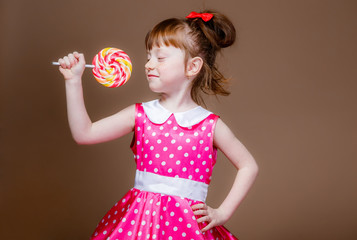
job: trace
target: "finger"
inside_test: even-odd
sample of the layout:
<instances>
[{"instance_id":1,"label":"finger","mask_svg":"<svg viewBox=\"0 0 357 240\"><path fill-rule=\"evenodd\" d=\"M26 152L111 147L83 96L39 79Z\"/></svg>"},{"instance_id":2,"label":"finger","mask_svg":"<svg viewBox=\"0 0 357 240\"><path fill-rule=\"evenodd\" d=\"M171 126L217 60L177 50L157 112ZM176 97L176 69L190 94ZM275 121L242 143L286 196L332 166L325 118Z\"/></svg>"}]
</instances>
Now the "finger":
<instances>
[{"instance_id":1,"label":"finger","mask_svg":"<svg viewBox=\"0 0 357 240\"><path fill-rule=\"evenodd\" d=\"M212 222L211 222L203 228L202 227L201 232L205 232L209 230L214 227L214 223Z\"/></svg>"},{"instance_id":2,"label":"finger","mask_svg":"<svg viewBox=\"0 0 357 240\"><path fill-rule=\"evenodd\" d=\"M72 67L77 61L73 54L69 54L68 57L69 61Z\"/></svg>"},{"instance_id":3,"label":"finger","mask_svg":"<svg viewBox=\"0 0 357 240\"><path fill-rule=\"evenodd\" d=\"M202 209L206 209L206 207L207 209L206 204L200 203L198 204L192 205L191 208L193 210Z\"/></svg>"},{"instance_id":4,"label":"finger","mask_svg":"<svg viewBox=\"0 0 357 240\"><path fill-rule=\"evenodd\" d=\"M71 68L71 66L68 56L66 56L62 59L64 60L65 68Z\"/></svg>"},{"instance_id":5,"label":"finger","mask_svg":"<svg viewBox=\"0 0 357 240\"><path fill-rule=\"evenodd\" d=\"M58 60L59 65L60 63L61 68L66 68L64 60L61 58L59 59Z\"/></svg>"},{"instance_id":6,"label":"finger","mask_svg":"<svg viewBox=\"0 0 357 240\"><path fill-rule=\"evenodd\" d=\"M203 216L208 215L208 211L206 210L197 210L193 212L195 216L196 215L197 216L198 215L202 215Z\"/></svg>"},{"instance_id":7,"label":"finger","mask_svg":"<svg viewBox=\"0 0 357 240\"><path fill-rule=\"evenodd\" d=\"M208 216L204 216L202 217L197 219L198 224L199 223L206 222L211 222L211 218Z\"/></svg>"}]
</instances>

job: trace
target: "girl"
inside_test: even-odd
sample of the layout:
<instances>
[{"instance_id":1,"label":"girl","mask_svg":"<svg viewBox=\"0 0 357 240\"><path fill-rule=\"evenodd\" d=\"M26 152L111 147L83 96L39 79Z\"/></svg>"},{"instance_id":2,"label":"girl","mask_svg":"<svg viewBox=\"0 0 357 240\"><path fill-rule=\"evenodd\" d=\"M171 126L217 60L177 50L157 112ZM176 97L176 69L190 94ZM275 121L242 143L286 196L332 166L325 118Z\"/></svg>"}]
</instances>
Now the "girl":
<instances>
[{"instance_id":1,"label":"girl","mask_svg":"<svg viewBox=\"0 0 357 240\"><path fill-rule=\"evenodd\" d=\"M200 106L203 102L201 93L228 95L229 93L223 86L225 79L215 66L216 55L220 49L232 45L235 40L235 29L231 22L221 13L207 11L201 14L193 12L184 19L168 19L158 24L148 33L145 41L147 50L148 60L145 66L146 76L151 90L160 94L160 99L130 106L111 116L96 122L92 123L85 108L82 91L81 78L85 64L84 55L75 52L59 60L61 72L65 78L68 114L70 128L75 141L80 144L92 144L112 140L134 131L133 140L131 146L137 166L134 186L101 220L91 238L96 240L108 239L237 239L223 225L231 216L246 195L257 174L258 168L252 156L219 117ZM221 150L232 163L239 170L229 193L220 206L215 209L205 205L206 195L216 157L217 149Z\"/></svg>"}]
</instances>

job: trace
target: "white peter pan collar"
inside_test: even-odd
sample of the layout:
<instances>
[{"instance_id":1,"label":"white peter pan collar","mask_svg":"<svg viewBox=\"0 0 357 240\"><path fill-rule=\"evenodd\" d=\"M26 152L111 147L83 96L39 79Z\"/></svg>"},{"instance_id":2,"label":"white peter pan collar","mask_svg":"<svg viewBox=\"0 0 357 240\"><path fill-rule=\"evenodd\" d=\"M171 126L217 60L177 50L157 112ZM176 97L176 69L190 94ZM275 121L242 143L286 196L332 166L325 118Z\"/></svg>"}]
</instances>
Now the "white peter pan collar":
<instances>
[{"instance_id":1,"label":"white peter pan collar","mask_svg":"<svg viewBox=\"0 0 357 240\"><path fill-rule=\"evenodd\" d=\"M158 124L162 124L173 114L175 118L177 123L182 127L189 127L194 125L200 122L209 116L209 115L213 113L199 106L187 111L174 113L170 111L165 108L160 104L158 99L148 102L142 103L145 113L151 122Z\"/></svg>"}]
</instances>

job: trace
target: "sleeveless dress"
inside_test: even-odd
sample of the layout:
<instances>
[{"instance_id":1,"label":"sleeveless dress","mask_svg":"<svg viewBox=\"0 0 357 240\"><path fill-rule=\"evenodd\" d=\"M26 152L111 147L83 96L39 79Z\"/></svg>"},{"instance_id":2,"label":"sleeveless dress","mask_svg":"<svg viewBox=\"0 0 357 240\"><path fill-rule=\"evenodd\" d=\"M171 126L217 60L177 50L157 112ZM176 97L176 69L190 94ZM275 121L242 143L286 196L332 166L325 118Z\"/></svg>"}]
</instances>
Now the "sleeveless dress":
<instances>
[{"instance_id":1,"label":"sleeveless dress","mask_svg":"<svg viewBox=\"0 0 357 240\"><path fill-rule=\"evenodd\" d=\"M159 104L158 99L147 103L136 104L134 137L131 146L136 164L136 174L134 187L126 193L124 197L116 203L100 221L91 237L92 240L145 240L150 239L167 240L185 239L192 240L238 240L224 226L218 226L203 233L199 231L208 223L198 223L191 209L192 205L205 202L207 192L216 158L217 149L213 147L213 135L216 122L219 117L201 107L197 107L186 112L172 113Z\"/></svg>"}]
</instances>

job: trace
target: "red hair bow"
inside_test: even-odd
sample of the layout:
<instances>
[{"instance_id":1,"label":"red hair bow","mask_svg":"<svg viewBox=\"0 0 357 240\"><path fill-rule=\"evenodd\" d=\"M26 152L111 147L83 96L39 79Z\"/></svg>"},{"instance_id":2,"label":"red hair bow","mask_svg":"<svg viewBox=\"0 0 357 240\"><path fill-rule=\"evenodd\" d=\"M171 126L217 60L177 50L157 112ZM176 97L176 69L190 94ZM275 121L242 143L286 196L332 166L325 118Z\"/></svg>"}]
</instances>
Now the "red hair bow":
<instances>
[{"instance_id":1,"label":"red hair bow","mask_svg":"<svg viewBox=\"0 0 357 240\"><path fill-rule=\"evenodd\" d=\"M207 13L202 13L192 12L187 16L185 17L188 18L200 18L204 21L206 22L210 20L213 16L213 14Z\"/></svg>"}]
</instances>

